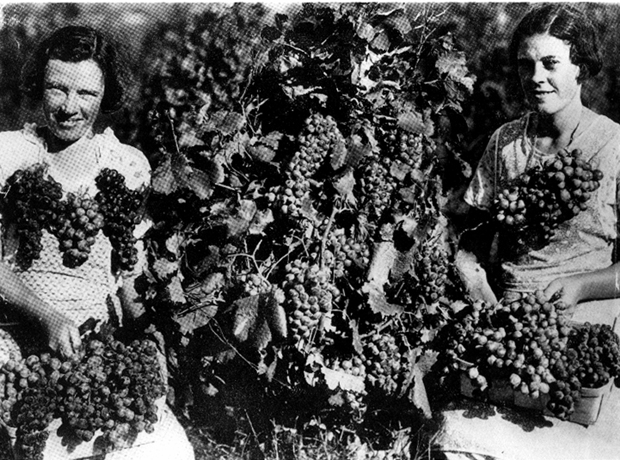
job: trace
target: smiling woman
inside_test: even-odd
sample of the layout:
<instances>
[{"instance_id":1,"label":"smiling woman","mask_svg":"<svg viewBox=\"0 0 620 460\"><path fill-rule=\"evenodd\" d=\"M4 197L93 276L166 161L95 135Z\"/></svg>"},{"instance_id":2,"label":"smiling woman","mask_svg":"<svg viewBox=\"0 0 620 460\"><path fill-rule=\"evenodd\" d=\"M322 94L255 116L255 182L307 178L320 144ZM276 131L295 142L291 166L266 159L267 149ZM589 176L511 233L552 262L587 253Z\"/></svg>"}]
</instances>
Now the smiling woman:
<instances>
[{"instance_id":1,"label":"smiling woman","mask_svg":"<svg viewBox=\"0 0 620 460\"><path fill-rule=\"evenodd\" d=\"M150 166L141 151L120 142L109 128L101 133L95 132L94 125L101 111L111 112L121 107L124 97L124 67L116 45L107 37L92 28L71 26L59 30L42 42L24 68L23 87L26 94L41 104L47 126L26 125L21 131L0 133L1 242L0 275L1 310L17 324L0 330L0 364L27 354L40 354L51 350L70 367L85 357L86 333L119 330L138 317L144 310L135 288L135 280L142 273L146 260L141 238L150 224L140 211L142 194L150 184ZM105 458L162 458L194 459L192 449L179 423L165 404L159 404L157 413L145 422L146 412L135 407L137 413L117 410L126 420L115 420L114 428L135 420L133 431L128 429L124 447L132 449L122 455L108 454ZM59 435L61 427L49 436L44 458L71 458L90 456L100 453L92 440L95 431L104 427L102 416L96 417L79 420L80 429L75 433L83 442L82 447L70 454ZM29 433L29 429L18 421L18 446L30 448L19 433ZM161 397L162 391L147 394L142 384L140 396L142 402ZM74 428L78 422L62 410L63 423ZM72 398L67 411L75 415L75 402ZM127 384L132 380L124 374L115 376ZM113 377L104 375L105 384L113 386ZM164 377L158 379L160 391L166 384ZM94 404L90 393L81 397ZM60 412L48 413L59 421ZM159 368L165 370L162 359Z\"/></svg>"}]
</instances>

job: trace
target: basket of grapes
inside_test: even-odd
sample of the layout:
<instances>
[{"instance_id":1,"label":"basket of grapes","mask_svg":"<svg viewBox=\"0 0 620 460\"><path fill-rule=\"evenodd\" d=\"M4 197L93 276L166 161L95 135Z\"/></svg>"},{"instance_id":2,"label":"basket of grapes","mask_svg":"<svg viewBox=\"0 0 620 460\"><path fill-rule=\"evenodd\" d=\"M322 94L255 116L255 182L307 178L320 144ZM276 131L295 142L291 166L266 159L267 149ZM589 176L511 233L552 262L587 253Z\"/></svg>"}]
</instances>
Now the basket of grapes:
<instances>
[{"instance_id":1,"label":"basket of grapes","mask_svg":"<svg viewBox=\"0 0 620 460\"><path fill-rule=\"evenodd\" d=\"M553 237L558 226L585 211L594 192L599 188L603 173L584 160L581 149L575 149L570 152L563 150L554 158L547 161L544 165L531 168L511 182L498 195L494 202L492 212L494 219L503 231L516 235L521 234L528 230L537 235L544 245Z\"/></svg>"},{"instance_id":2,"label":"basket of grapes","mask_svg":"<svg viewBox=\"0 0 620 460\"><path fill-rule=\"evenodd\" d=\"M495 305L478 302L468 306L460 312L463 317L458 326L452 324L445 333L454 338L455 348L448 351L452 361L452 369L458 370L461 395L487 400L493 403L534 411L584 425L591 425L597 420L599 412L613 385L613 381L620 370L620 340L609 324L577 324L569 321L563 314L564 304L546 299L541 290L535 293L525 293Z\"/></svg>"}]
</instances>

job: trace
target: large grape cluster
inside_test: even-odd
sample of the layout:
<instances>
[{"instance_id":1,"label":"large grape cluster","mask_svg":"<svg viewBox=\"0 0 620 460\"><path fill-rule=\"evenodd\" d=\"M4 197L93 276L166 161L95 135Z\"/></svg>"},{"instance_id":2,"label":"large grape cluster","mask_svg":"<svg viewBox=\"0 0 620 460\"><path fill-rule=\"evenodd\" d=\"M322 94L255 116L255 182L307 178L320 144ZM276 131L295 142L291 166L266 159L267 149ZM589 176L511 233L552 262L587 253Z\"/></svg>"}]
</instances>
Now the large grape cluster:
<instances>
[{"instance_id":1,"label":"large grape cluster","mask_svg":"<svg viewBox=\"0 0 620 460\"><path fill-rule=\"evenodd\" d=\"M417 290L424 300L428 302L434 302L444 295L448 278L449 264L447 251L436 244L423 244L415 255L415 265L414 269L417 280Z\"/></svg>"},{"instance_id":2,"label":"large grape cluster","mask_svg":"<svg viewBox=\"0 0 620 460\"><path fill-rule=\"evenodd\" d=\"M382 216L384 211L391 205L393 193L396 189L397 185L395 178L391 175L389 167L381 162L374 156L361 168L359 177L360 193L363 208L373 220L378 219Z\"/></svg>"},{"instance_id":3,"label":"large grape cluster","mask_svg":"<svg viewBox=\"0 0 620 460\"><path fill-rule=\"evenodd\" d=\"M0 377L1 412L4 423L17 428L17 448L25 459L41 459L48 434L47 428L54 418L60 418L65 426L81 441L90 441L99 429L112 450L125 440L119 434L126 433L152 432L157 419L157 408L155 401L163 395L163 384L161 380L155 345L149 341L135 341L127 346L115 340L109 339L102 341L92 338L78 358L62 361L48 353L30 356L24 360L9 359L1 368Z\"/></svg>"},{"instance_id":4,"label":"large grape cluster","mask_svg":"<svg viewBox=\"0 0 620 460\"><path fill-rule=\"evenodd\" d=\"M344 139L333 117L329 116L324 116L319 113L314 113L305 120L304 128L298 137L299 149L294 155L288 166L288 170L294 175L298 175L309 178L315 175L330 154L344 148Z\"/></svg>"},{"instance_id":5,"label":"large grape cluster","mask_svg":"<svg viewBox=\"0 0 620 460\"><path fill-rule=\"evenodd\" d=\"M137 190L132 190L126 187L124 176L117 171L109 168L103 168L96 179L96 184L99 190L95 198L102 213L105 217L103 232L110 240L114 251L114 255L118 261L121 270L129 270L138 262L136 244L137 240L134 236L134 228L141 220L140 210L143 202L143 197L141 192Z\"/></svg>"},{"instance_id":6,"label":"large grape cluster","mask_svg":"<svg viewBox=\"0 0 620 460\"><path fill-rule=\"evenodd\" d=\"M2 210L4 224L15 227L18 239L18 248L16 256L16 262L22 269L28 269L34 260L39 258L42 249L41 240L43 230L56 228L61 212L59 203L62 198L62 188L60 184L46 174L46 167L40 163L29 168L17 171L9 177L3 191L4 196Z\"/></svg>"},{"instance_id":7,"label":"large grape cluster","mask_svg":"<svg viewBox=\"0 0 620 460\"><path fill-rule=\"evenodd\" d=\"M620 370L620 356L619 339L608 325L595 325L571 326L563 313L565 307L562 302L546 298L542 291L519 295L494 306L479 302L462 310L457 316L460 321L445 328L440 334L446 345L448 359L443 361L446 371L468 367L468 373L475 386L481 390L487 389L490 380L507 380L515 391L534 400L546 394L549 399L547 407L557 417L564 419L572 414L581 395L581 388L597 388L609 382Z\"/></svg>"},{"instance_id":8,"label":"large grape cluster","mask_svg":"<svg viewBox=\"0 0 620 460\"><path fill-rule=\"evenodd\" d=\"M95 244L97 234L104 225L104 217L99 211L99 206L97 202L87 197L80 197L71 193L67 195L67 199L59 204L62 209L61 222L54 230L53 232L59 241L59 248L63 256L63 264L68 267L73 268L81 265L86 262L91 251L91 247Z\"/></svg>"},{"instance_id":9,"label":"large grape cluster","mask_svg":"<svg viewBox=\"0 0 620 460\"><path fill-rule=\"evenodd\" d=\"M374 391L375 394L392 397L397 396L403 393L411 382L412 362L411 364L409 354L404 344L399 344L396 337L388 333L376 333L371 335L364 344L363 351L367 376L366 380L369 385L369 392Z\"/></svg>"},{"instance_id":10,"label":"large grape cluster","mask_svg":"<svg viewBox=\"0 0 620 460\"><path fill-rule=\"evenodd\" d=\"M292 340L297 344L302 344L311 341L319 328L321 319L332 310L334 299L339 293L338 289L331 283L329 271L321 268L316 264L312 264L298 259L286 265L285 270L285 281L283 286L286 297L284 307L288 317Z\"/></svg>"},{"instance_id":11,"label":"large grape cluster","mask_svg":"<svg viewBox=\"0 0 620 460\"><path fill-rule=\"evenodd\" d=\"M581 149L575 149L571 152L561 151L555 159L548 160L543 167L534 167L519 177L513 185L501 191L494 204L495 219L507 228L516 231L528 227L535 228L545 243L553 237L558 226L587 209L592 193L600 187L600 181L603 177L603 172L593 168L591 164L584 160Z\"/></svg>"},{"instance_id":12,"label":"large grape cluster","mask_svg":"<svg viewBox=\"0 0 620 460\"><path fill-rule=\"evenodd\" d=\"M337 226L334 226L327 236L323 256L327 265L332 269L335 278L341 278L351 274L353 276L365 273L370 263L371 250L366 240L348 235L345 229ZM321 225L318 230L319 235L323 235L324 228Z\"/></svg>"}]
</instances>

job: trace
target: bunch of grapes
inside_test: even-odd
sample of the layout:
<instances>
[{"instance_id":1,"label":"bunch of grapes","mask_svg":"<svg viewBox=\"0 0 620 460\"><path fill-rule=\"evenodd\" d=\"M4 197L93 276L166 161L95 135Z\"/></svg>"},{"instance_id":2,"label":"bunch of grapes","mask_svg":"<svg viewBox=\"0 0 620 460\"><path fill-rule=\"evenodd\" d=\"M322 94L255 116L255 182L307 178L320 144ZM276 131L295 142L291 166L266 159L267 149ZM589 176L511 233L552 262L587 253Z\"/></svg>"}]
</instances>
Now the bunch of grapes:
<instances>
[{"instance_id":1,"label":"bunch of grapes","mask_svg":"<svg viewBox=\"0 0 620 460\"><path fill-rule=\"evenodd\" d=\"M382 138L384 148L381 150L394 159L398 160L415 169L419 169L425 153L429 153L431 146L425 144L423 135L410 133L400 128L393 128L385 131Z\"/></svg>"},{"instance_id":2,"label":"bunch of grapes","mask_svg":"<svg viewBox=\"0 0 620 460\"><path fill-rule=\"evenodd\" d=\"M423 244L415 255L415 265L414 269L417 280L417 290L424 300L428 302L434 302L444 295L448 278L449 265L447 251L437 244Z\"/></svg>"},{"instance_id":3,"label":"bunch of grapes","mask_svg":"<svg viewBox=\"0 0 620 460\"><path fill-rule=\"evenodd\" d=\"M372 156L369 160L358 172L358 183L360 187L359 195L362 199L361 205L364 210L373 219L380 219L384 212L391 204L393 194L397 187L396 179L391 175L389 166L383 163L389 163L389 159L386 158L384 162L380 162L376 156Z\"/></svg>"},{"instance_id":4,"label":"bunch of grapes","mask_svg":"<svg viewBox=\"0 0 620 460\"><path fill-rule=\"evenodd\" d=\"M303 344L310 341L320 328L320 323L325 314L329 314L332 310L334 300L339 294L338 289L331 283L329 270L322 269L317 265L297 259L285 266L285 280L283 286L285 297L284 307L286 311L293 340L296 344Z\"/></svg>"},{"instance_id":5,"label":"bunch of grapes","mask_svg":"<svg viewBox=\"0 0 620 460\"><path fill-rule=\"evenodd\" d=\"M96 184L99 190L95 198L105 219L103 232L110 240L116 257L122 270L129 270L138 262L136 245L137 240L134 236L134 228L141 220L141 209L143 201L142 193L137 190L131 190L125 186L125 177L117 171L109 168L103 168L96 178Z\"/></svg>"},{"instance_id":6,"label":"bunch of grapes","mask_svg":"<svg viewBox=\"0 0 620 460\"><path fill-rule=\"evenodd\" d=\"M52 231L59 241L59 248L63 256L63 264L68 267L75 268L85 263L89 256L92 247L95 243L97 234L104 227L104 217L99 211L99 206L97 202L87 197L80 197L70 192L65 201L61 203L62 212L58 220L58 224Z\"/></svg>"},{"instance_id":7,"label":"bunch of grapes","mask_svg":"<svg viewBox=\"0 0 620 460\"><path fill-rule=\"evenodd\" d=\"M619 341L618 337L608 325L593 325L588 322L583 325L572 329L565 348L559 356L552 362L552 371L556 381L551 385L550 400L547 407L553 414L562 419L568 418L575 410L574 405L581 399L581 388L598 388L608 384L612 377L620 375L620 362Z\"/></svg>"},{"instance_id":8,"label":"bunch of grapes","mask_svg":"<svg viewBox=\"0 0 620 460\"><path fill-rule=\"evenodd\" d=\"M367 376L366 380L369 385L369 392L381 397L399 397L406 391L411 383L412 363L405 343L399 343L396 337L388 333L373 333L364 344L363 351Z\"/></svg>"},{"instance_id":9,"label":"bunch of grapes","mask_svg":"<svg viewBox=\"0 0 620 460\"><path fill-rule=\"evenodd\" d=\"M314 113L305 120L304 128L298 137L299 148L288 165L288 169L291 174L309 178L313 177L321 167L328 156L333 152L343 149L345 144L344 139L333 117L329 116L324 116L319 113Z\"/></svg>"},{"instance_id":10,"label":"bunch of grapes","mask_svg":"<svg viewBox=\"0 0 620 460\"><path fill-rule=\"evenodd\" d=\"M257 274L253 273L254 274L241 274L236 277L236 281L242 285L243 290L246 295L250 296L262 294L270 292L272 288L271 283L263 277Z\"/></svg>"},{"instance_id":11,"label":"bunch of grapes","mask_svg":"<svg viewBox=\"0 0 620 460\"><path fill-rule=\"evenodd\" d=\"M603 177L602 171L593 168L591 164L582 159L581 149L575 149L571 152L563 151L557 154L557 158L547 161L543 167L534 167L519 177L515 185L500 192L494 204L495 219L509 229L517 231L530 226L538 231L543 241L547 242L553 237L558 226L587 209L592 193L600 187L600 181Z\"/></svg>"},{"instance_id":12,"label":"bunch of grapes","mask_svg":"<svg viewBox=\"0 0 620 460\"><path fill-rule=\"evenodd\" d=\"M36 164L29 168L17 171L8 179L3 191L4 199L2 203L3 220L6 227L14 226L18 239L18 248L16 256L16 262L22 269L28 269L34 260L39 258L42 249L41 240L43 229L54 229L61 213L60 202L63 194L61 185L46 174L46 167L41 164Z\"/></svg>"},{"instance_id":13,"label":"bunch of grapes","mask_svg":"<svg viewBox=\"0 0 620 460\"><path fill-rule=\"evenodd\" d=\"M358 274L365 273L370 263L371 252L368 243L361 238L355 238L352 236L347 236L347 232L342 227L333 227L329 233L326 240L325 249L323 256L327 265L332 269L335 278L340 278L352 274ZM324 231L323 227L319 227L318 234L322 237Z\"/></svg>"},{"instance_id":14,"label":"bunch of grapes","mask_svg":"<svg viewBox=\"0 0 620 460\"><path fill-rule=\"evenodd\" d=\"M46 353L30 356L24 360L9 359L2 367L0 375L2 394L1 414L6 425L17 427L17 448L26 459L40 459L43 451L48 434L46 429L54 418L60 418L79 440L87 442L92 440L96 431L101 430L112 448L118 447L125 438L120 438L119 433L127 431L131 433L152 432L157 419L157 409L156 400L163 395L164 388L161 380L155 345L149 341L135 341L127 346L108 337L104 342L92 338L77 358L63 361Z\"/></svg>"}]
</instances>

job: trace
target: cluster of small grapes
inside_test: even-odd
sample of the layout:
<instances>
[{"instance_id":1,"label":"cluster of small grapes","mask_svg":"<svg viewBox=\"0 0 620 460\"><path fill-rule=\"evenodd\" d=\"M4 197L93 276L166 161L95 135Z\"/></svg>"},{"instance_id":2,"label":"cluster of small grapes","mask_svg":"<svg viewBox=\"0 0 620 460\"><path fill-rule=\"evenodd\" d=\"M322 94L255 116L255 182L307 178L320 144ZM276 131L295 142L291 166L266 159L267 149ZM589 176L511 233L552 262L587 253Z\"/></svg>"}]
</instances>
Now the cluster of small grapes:
<instances>
[{"instance_id":1,"label":"cluster of small grapes","mask_svg":"<svg viewBox=\"0 0 620 460\"><path fill-rule=\"evenodd\" d=\"M79 197L75 194L69 193L65 201L61 203L62 212L61 217L62 222L53 229L53 234L59 239L59 249L63 255L63 264L71 269L79 266L86 262L91 251L91 247L95 244L97 233L104 227L104 217L99 211L99 206L97 202L87 197Z\"/></svg>"},{"instance_id":2,"label":"cluster of small grapes","mask_svg":"<svg viewBox=\"0 0 620 460\"><path fill-rule=\"evenodd\" d=\"M417 169L420 167L424 154L428 149L425 145L423 135L417 134L409 133L400 128L395 127L386 131L382 137L384 147L383 151L392 158L398 160L411 167Z\"/></svg>"},{"instance_id":3,"label":"cluster of small grapes","mask_svg":"<svg viewBox=\"0 0 620 460\"><path fill-rule=\"evenodd\" d=\"M330 116L324 116L319 113L314 113L305 120L304 127L298 138L300 148L295 154L288 166L289 171L294 174L299 174L305 177L313 177L321 167L330 153L338 150L344 148L345 142L335 120Z\"/></svg>"},{"instance_id":4,"label":"cluster of small grapes","mask_svg":"<svg viewBox=\"0 0 620 460\"><path fill-rule=\"evenodd\" d=\"M355 238L351 236L347 236L346 230L340 227L333 227L327 237L323 256L327 265L332 269L335 278L341 278L350 275L359 275L365 273L369 266L371 253L370 248L367 242L361 238Z\"/></svg>"},{"instance_id":5,"label":"cluster of small grapes","mask_svg":"<svg viewBox=\"0 0 620 460\"><path fill-rule=\"evenodd\" d=\"M548 405L548 409L559 418L564 419L571 415L574 411L574 405L581 397L580 389L585 388L598 388L607 384L612 377L620 375L620 355L618 343L618 337L608 325L594 325L587 323L573 329L561 357L554 362L552 370L556 380L552 386Z\"/></svg>"},{"instance_id":6,"label":"cluster of small grapes","mask_svg":"<svg viewBox=\"0 0 620 460\"><path fill-rule=\"evenodd\" d=\"M143 197L141 192L137 190L131 190L125 186L125 177L117 171L109 168L103 168L96 178L96 184L99 190L95 198L105 219L103 232L110 240L116 257L122 270L129 270L138 262L136 245L137 241L133 234L135 227L141 220L140 210L143 202Z\"/></svg>"},{"instance_id":7,"label":"cluster of small grapes","mask_svg":"<svg viewBox=\"0 0 620 460\"><path fill-rule=\"evenodd\" d=\"M283 286L285 297L284 307L288 317L292 340L297 344L303 344L312 340L313 335L320 326L320 322L324 315L331 312L334 300L339 294L338 289L331 283L329 270L325 269L321 270L319 265L309 263L298 259L285 266L285 279Z\"/></svg>"},{"instance_id":8,"label":"cluster of small grapes","mask_svg":"<svg viewBox=\"0 0 620 460\"><path fill-rule=\"evenodd\" d=\"M397 397L407 390L406 386L411 383L412 364L408 353L404 344L399 345L396 338L392 334L386 333L375 333L370 336L363 346L363 352L367 376L366 381L369 385L369 392L385 397Z\"/></svg>"},{"instance_id":9,"label":"cluster of small grapes","mask_svg":"<svg viewBox=\"0 0 620 460\"><path fill-rule=\"evenodd\" d=\"M46 167L41 164L36 164L30 168L16 171L8 180L3 190L3 219L6 225L15 225L19 243L16 259L17 264L24 269L28 269L34 260L39 258L42 249L41 240L43 229L55 228L61 215L60 202L62 198L62 186L52 178L46 175Z\"/></svg>"},{"instance_id":10,"label":"cluster of small grapes","mask_svg":"<svg viewBox=\"0 0 620 460\"><path fill-rule=\"evenodd\" d=\"M517 231L529 226L539 229L543 241L549 241L554 235L558 225L572 218L587 209L592 193L600 187L600 181L603 177L602 171L593 168L591 164L582 159L581 149L575 149L571 152L561 151L556 158L547 161L543 167L532 168L518 178L515 185L501 191L494 204L495 219L507 228Z\"/></svg>"},{"instance_id":11,"label":"cluster of small grapes","mask_svg":"<svg viewBox=\"0 0 620 460\"><path fill-rule=\"evenodd\" d=\"M534 293L523 293L520 299L513 299L511 303L506 302L491 317L491 322L496 328L486 328L475 337L480 347L484 347L486 358L483 367L489 376L500 378L508 375L512 386L522 393L536 400L542 394L549 393L551 383L555 381L551 368L562 355L570 331L565 318L561 313L564 307L561 302L550 302L541 290Z\"/></svg>"},{"instance_id":12,"label":"cluster of small grapes","mask_svg":"<svg viewBox=\"0 0 620 460\"><path fill-rule=\"evenodd\" d=\"M385 158L385 162L380 162L376 156L372 156L359 170L358 183L360 187L359 195L362 207L372 220L380 219L386 209L390 206L393 194L397 187L396 179L391 175L389 166L389 159ZM382 164L387 162L388 164Z\"/></svg>"},{"instance_id":13,"label":"cluster of small grapes","mask_svg":"<svg viewBox=\"0 0 620 460\"><path fill-rule=\"evenodd\" d=\"M270 291L272 287L271 283L263 277L257 274L239 274L236 279L242 286L244 293L249 296L257 295L266 293Z\"/></svg>"},{"instance_id":14,"label":"cluster of small grapes","mask_svg":"<svg viewBox=\"0 0 620 460\"><path fill-rule=\"evenodd\" d=\"M149 341L134 341L128 346L110 338L104 342L92 338L78 358L62 361L48 353L30 356L25 360L8 360L1 369L2 403L2 418L7 425L17 427L17 446L27 459L41 458L47 434L46 429L54 418L59 417L78 439L88 442L93 438L96 431L101 429L112 448L117 447L122 440L119 434L127 431L131 433L152 432L157 419L157 407L155 402L163 393L163 384L160 377L155 345Z\"/></svg>"},{"instance_id":15,"label":"cluster of small grapes","mask_svg":"<svg viewBox=\"0 0 620 460\"><path fill-rule=\"evenodd\" d=\"M422 245L415 255L415 273L417 280L417 290L426 302L432 303L436 301L445 294L449 268L448 263L448 255L446 250L442 248L437 244L430 243Z\"/></svg>"}]
</instances>

